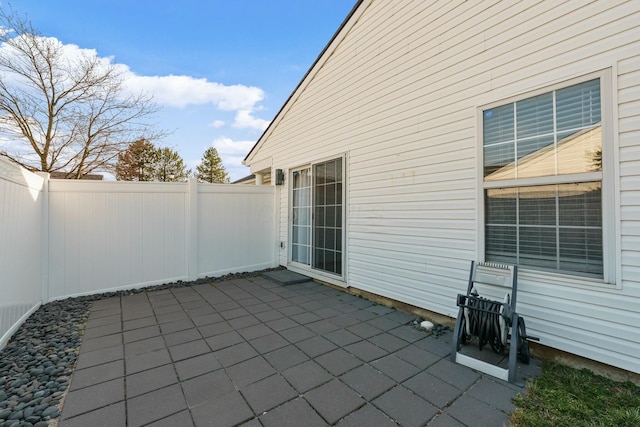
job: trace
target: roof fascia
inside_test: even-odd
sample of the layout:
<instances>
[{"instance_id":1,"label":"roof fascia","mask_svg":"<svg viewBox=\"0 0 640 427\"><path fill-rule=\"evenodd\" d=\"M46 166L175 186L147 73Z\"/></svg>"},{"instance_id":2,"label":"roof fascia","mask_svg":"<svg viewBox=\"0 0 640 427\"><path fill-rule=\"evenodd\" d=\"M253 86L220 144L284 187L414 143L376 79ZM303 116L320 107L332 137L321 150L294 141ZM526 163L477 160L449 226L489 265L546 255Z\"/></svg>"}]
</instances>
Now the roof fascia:
<instances>
[{"instance_id":1,"label":"roof fascia","mask_svg":"<svg viewBox=\"0 0 640 427\"><path fill-rule=\"evenodd\" d=\"M242 161L243 165L247 166L277 125L277 124L290 108L298 97L305 89L309 83L340 44L346 35L373 0L358 0L350 12L337 30L293 91L283 105L269 125Z\"/></svg>"}]
</instances>

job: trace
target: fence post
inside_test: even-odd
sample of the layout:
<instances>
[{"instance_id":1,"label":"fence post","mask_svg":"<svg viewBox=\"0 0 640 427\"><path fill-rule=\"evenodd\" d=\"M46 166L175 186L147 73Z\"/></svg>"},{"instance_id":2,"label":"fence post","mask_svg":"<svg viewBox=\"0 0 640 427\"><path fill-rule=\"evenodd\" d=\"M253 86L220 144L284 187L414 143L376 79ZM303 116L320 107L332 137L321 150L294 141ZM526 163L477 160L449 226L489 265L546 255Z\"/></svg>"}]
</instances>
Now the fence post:
<instances>
[{"instance_id":1,"label":"fence post","mask_svg":"<svg viewBox=\"0 0 640 427\"><path fill-rule=\"evenodd\" d=\"M198 277L198 199L198 182L196 178L190 178L188 182L188 264L188 280L196 280Z\"/></svg>"},{"instance_id":2,"label":"fence post","mask_svg":"<svg viewBox=\"0 0 640 427\"><path fill-rule=\"evenodd\" d=\"M40 252L41 282L41 300L43 304L47 303L49 299L49 244L49 186L50 174L46 172L37 172L37 174L43 178L43 184L41 192L42 201L41 220L41 239Z\"/></svg>"}]
</instances>

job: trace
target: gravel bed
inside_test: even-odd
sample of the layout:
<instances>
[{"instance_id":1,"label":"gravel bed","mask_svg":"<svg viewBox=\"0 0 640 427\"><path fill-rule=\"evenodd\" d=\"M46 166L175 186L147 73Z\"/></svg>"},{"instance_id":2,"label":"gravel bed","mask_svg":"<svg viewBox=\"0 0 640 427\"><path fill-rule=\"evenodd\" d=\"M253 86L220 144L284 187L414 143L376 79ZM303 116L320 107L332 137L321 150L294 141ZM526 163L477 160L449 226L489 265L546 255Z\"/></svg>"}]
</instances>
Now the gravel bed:
<instances>
[{"instance_id":1,"label":"gravel bed","mask_svg":"<svg viewBox=\"0 0 640 427\"><path fill-rule=\"evenodd\" d=\"M151 291L210 283L214 283L237 278L255 277L266 271L273 271L279 268L257 272L230 274L215 278L205 278L187 282L180 281L157 286L124 291L112 292L55 301L44 304L25 321L0 352L0 427L41 427L55 425L60 414L62 400L69 386L92 301L118 296L123 296Z\"/></svg>"}]
</instances>

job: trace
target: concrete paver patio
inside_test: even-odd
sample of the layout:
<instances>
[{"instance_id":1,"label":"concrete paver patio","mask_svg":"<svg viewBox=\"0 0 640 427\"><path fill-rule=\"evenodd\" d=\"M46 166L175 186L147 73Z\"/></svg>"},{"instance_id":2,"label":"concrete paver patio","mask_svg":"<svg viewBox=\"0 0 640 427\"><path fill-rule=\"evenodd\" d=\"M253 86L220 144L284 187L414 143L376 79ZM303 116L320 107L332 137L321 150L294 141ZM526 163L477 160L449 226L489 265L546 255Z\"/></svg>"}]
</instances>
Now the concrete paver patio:
<instances>
[{"instance_id":1,"label":"concrete paver patio","mask_svg":"<svg viewBox=\"0 0 640 427\"><path fill-rule=\"evenodd\" d=\"M214 283L154 291L93 302L76 366L60 418L60 427L93 426L322 426L335 424L341 426L501 426L508 423L508 413L514 409L510 399L524 389L449 362L451 333L437 337L409 326L413 316L314 282L283 286L261 276Z\"/></svg>"}]
</instances>

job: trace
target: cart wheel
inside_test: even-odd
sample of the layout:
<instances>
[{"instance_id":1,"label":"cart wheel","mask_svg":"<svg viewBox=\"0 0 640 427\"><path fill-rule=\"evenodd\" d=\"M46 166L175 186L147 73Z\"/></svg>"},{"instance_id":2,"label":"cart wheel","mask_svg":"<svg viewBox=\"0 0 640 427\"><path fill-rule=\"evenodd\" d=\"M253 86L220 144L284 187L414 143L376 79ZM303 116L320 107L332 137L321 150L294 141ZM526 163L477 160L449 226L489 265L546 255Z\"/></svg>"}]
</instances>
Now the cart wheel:
<instances>
[{"instance_id":1,"label":"cart wheel","mask_svg":"<svg viewBox=\"0 0 640 427\"><path fill-rule=\"evenodd\" d=\"M517 351L518 359L524 364L529 364L530 360L530 353L527 339L526 328L525 323L523 318L519 317L518 320L518 335L517 339L518 347Z\"/></svg>"}]
</instances>

